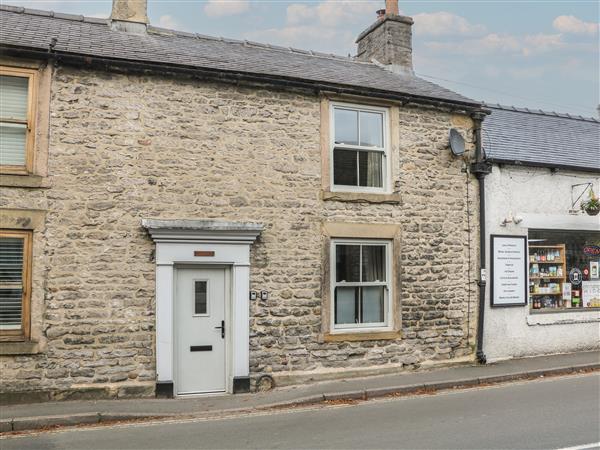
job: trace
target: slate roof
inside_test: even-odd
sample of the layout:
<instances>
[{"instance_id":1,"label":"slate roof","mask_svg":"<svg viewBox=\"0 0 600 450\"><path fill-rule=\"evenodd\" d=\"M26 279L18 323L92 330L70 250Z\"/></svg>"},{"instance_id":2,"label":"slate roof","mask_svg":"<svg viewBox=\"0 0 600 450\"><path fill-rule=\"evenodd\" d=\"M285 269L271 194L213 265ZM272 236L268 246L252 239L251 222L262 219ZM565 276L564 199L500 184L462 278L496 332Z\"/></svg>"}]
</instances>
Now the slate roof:
<instances>
[{"instance_id":1,"label":"slate roof","mask_svg":"<svg viewBox=\"0 0 600 450\"><path fill-rule=\"evenodd\" d=\"M157 64L183 66L227 72L300 80L311 83L322 83L360 88L462 104L471 108L480 106L480 102L472 100L416 76L395 74L375 64L356 61L350 58L242 41L237 41L169 30L148 26L148 33L143 35L111 30L108 20L0 5L0 46L7 48L17 47L47 52L52 39L57 38L53 50L59 54L73 54Z\"/></svg>"},{"instance_id":2,"label":"slate roof","mask_svg":"<svg viewBox=\"0 0 600 450\"><path fill-rule=\"evenodd\" d=\"M507 106L485 104L493 112L483 120L482 141L488 160L499 162L514 163L526 165L576 169L600 172L600 120L573 115Z\"/></svg>"}]
</instances>

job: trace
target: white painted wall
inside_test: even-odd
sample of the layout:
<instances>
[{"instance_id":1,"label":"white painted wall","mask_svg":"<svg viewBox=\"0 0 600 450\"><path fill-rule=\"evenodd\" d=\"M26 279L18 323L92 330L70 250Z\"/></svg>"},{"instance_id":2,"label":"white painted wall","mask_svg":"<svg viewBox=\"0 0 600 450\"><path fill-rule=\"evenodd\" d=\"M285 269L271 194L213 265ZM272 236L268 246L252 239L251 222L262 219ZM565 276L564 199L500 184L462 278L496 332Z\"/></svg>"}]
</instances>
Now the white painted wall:
<instances>
[{"instance_id":1,"label":"white painted wall","mask_svg":"<svg viewBox=\"0 0 600 450\"><path fill-rule=\"evenodd\" d=\"M519 235L527 236L529 228L544 229L600 230L600 216L592 217L582 214L571 216L568 212L571 207L571 185L593 181L596 192L600 194L600 174L580 172L559 171L553 174L549 169L526 167L494 165L492 173L485 179L486 199L486 240L487 274L490 272L489 235L494 234ZM529 314L529 306L500 308L490 306L490 281L488 276L485 310L483 350L489 362L508 358L596 349L600 348L600 311L591 311L538 314ZM519 224L510 223L505 226L499 225L511 212L513 216L521 216L524 220Z\"/></svg>"}]
</instances>

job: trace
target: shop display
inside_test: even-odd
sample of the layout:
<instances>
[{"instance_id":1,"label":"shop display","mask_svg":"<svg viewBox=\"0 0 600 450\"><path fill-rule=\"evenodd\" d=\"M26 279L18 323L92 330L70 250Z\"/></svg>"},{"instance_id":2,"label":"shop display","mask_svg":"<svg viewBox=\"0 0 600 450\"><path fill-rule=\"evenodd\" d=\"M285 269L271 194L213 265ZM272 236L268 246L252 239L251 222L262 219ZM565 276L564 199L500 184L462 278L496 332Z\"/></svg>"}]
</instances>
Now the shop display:
<instances>
[{"instance_id":1,"label":"shop display","mask_svg":"<svg viewBox=\"0 0 600 450\"><path fill-rule=\"evenodd\" d=\"M529 300L531 311L546 312L577 309L600 308L600 232L545 230L530 230L529 237Z\"/></svg>"},{"instance_id":2,"label":"shop display","mask_svg":"<svg viewBox=\"0 0 600 450\"><path fill-rule=\"evenodd\" d=\"M563 297L563 291L562 286L566 281L565 246L563 245L545 246L529 245L529 289L530 301L532 309L561 308L566 307Z\"/></svg>"}]
</instances>

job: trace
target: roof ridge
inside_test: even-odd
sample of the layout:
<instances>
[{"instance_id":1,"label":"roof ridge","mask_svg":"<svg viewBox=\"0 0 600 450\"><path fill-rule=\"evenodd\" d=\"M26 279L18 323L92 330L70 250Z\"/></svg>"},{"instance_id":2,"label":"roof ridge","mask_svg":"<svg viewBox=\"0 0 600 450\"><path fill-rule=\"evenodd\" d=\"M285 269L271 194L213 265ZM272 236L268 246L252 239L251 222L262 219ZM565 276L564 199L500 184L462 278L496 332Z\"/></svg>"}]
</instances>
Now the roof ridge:
<instances>
[{"instance_id":1,"label":"roof ridge","mask_svg":"<svg viewBox=\"0 0 600 450\"><path fill-rule=\"evenodd\" d=\"M47 17L80 22L103 24L108 25L109 19L99 18L67 13L55 12L51 10L45 10L29 8L4 4L0 4L0 11L4 11L16 13Z\"/></svg>"},{"instance_id":2,"label":"roof ridge","mask_svg":"<svg viewBox=\"0 0 600 450\"><path fill-rule=\"evenodd\" d=\"M600 123L600 119L593 117L586 117L579 115L574 115L567 113L559 113L552 111L547 111L539 109L535 109L524 107L519 107L497 104L499 103L491 103L483 102L484 106L489 108L529 114L541 115L560 118L589 122Z\"/></svg>"},{"instance_id":3,"label":"roof ridge","mask_svg":"<svg viewBox=\"0 0 600 450\"><path fill-rule=\"evenodd\" d=\"M241 45L247 47L258 48L268 50L299 54L307 56L345 61L354 63L363 64L367 62L356 60L354 57L338 55L331 53L326 53L308 49L301 49L292 47L288 47L272 44L244 39L238 39L223 37L212 36L199 33L188 32L163 28L152 25L149 25L149 32L167 33L174 36L225 42L230 44Z\"/></svg>"}]
</instances>

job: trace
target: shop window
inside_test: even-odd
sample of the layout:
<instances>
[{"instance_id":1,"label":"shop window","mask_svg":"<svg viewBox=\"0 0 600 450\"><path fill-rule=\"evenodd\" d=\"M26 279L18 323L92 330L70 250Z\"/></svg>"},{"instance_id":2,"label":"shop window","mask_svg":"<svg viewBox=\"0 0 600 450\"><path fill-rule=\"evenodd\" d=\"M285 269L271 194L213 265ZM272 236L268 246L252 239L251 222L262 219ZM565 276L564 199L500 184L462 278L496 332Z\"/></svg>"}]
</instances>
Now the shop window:
<instances>
[{"instance_id":1,"label":"shop window","mask_svg":"<svg viewBox=\"0 0 600 450\"><path fill-rule=\"evenodd\" d=\"M34 128L35 83L37 71L32 69L23 69L0 66L0 96L2 100L0 104L0 171L5 174L26 174L32 172L35 129Z\"/></svg>"},{"instance_id":2,"label":"shop window","mask_svg":"<svg viewBox=\"0 0 600 450\"><path fill-rule=\"evenodd\" d=\"M331 163L332 189L345 191L384 192L389 187L388 162L388 147L387 130L388 112L386 108L367 107L335 103L332 106L331 152L330 157Z\"/></svg>"},{"instance_id":3,"label":"shop window","mask_svg":"<svg viewBox=\"0 0 600 450\"><path fill-rule=\"evenodd\" d=\"M530 230L528 238L529 244L529 301L531 310L548 312L552 311L581 310L600 307L600 232L588 231L546 230Z\"/></svg>"},{"instance_id":4,"label":"shop window","mask_svg":"<svg viewBox=\"0 0 600 450\"><path fill-rule=\"evenodd\" d=\"M29 336L29 318L31 283L30 278L31 256L31 241L32 235L30 231L0 230L0 339L5 340L20 340Z\"/></svg>"},{"instance_id":5,"label":"shop window","mask_svg":"<svg viewBox=\"0 0 600 450\"><path fill-rule=\"evenodd\" d=\"M333 329L385 327L389 324L390 279L389 268L390 243L382 241L333 240L332 245L332 270Z\"/></svg>"}]
</instances>

